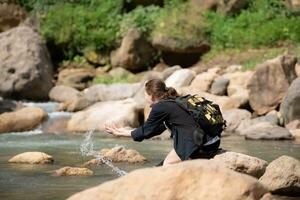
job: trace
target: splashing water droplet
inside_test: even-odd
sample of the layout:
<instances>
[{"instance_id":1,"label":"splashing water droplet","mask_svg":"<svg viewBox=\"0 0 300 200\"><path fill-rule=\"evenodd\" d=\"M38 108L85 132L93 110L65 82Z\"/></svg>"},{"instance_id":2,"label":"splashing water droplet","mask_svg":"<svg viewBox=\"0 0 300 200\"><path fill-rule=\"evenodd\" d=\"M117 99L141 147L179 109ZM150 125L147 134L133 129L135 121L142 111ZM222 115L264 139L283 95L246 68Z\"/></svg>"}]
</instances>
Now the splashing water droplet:
<instances>
[{"instance_id":1,"label":"splashing water droplet","mask_svg":"<svg viewBox=\"0 0 300 200\"><path fill-rule=\"evenodd\" d=\"M111 160L102 156L97 152L93 150L93 144L92 137L95 130L95 128L89 131L85 134L85 138L83 142L80 147L81 155L84 156L93 156L95 159L100 161L105 164L112 169L113 173L114 171L118 176L122 176L127 174L128 173L124 171L113 165Z\"/></svg>"}]
</instances>

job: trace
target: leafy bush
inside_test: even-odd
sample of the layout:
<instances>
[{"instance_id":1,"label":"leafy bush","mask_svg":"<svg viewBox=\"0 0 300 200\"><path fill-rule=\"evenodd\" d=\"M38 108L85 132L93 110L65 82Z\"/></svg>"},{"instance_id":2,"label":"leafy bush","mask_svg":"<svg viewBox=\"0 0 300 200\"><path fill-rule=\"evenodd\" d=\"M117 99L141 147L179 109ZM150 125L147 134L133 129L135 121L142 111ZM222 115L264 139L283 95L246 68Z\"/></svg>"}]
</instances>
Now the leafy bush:
<instances>
[{"instance_id":1,"label":"leafy bush","mask_svg":"<svg viewBox=\"0 0 300 200\"><path fill-rule=\"evenodd\" d=\"M127 13L122 16L122 20L120 24L120 36L124 36L130 28L137 28L143 32L149 33L152 32L153 28L155 25L155 21L159 16L161 8L157 6L149 6L145 7L139 6L138 7L131 11L132 12Z\"/></svg>"},{"instance_id":2,"label":"leafy bush","mask_svg":"<svg viewBox=\"0 0 300 200\"><path fill-rule=\"evenodd\" d=\"M169 1L161 11L159 16L156 21L154 29L152 35L160 34L165 35L173 39L177 42L179 47L185 47L203 41L204 37L203 26L204 25L202 15L195 9L189 4L182 1Z\"/></svg>"},{"instance_id":3,"label":"leafy bush","mask_svg":"<svg viewBox=\"0 0 300 200\"><path fill-rule=\"evenodd\" d=\"M300 30L300 16L294 16L277 0L268 0L260 1L256 0L251 5L250 9L242 11L240 15L236 16L226 16L216 13L208 13L205 15L207 20L206 34L213 45L219 48L238 48L253 47L255 48L263 46L274 46L283 41L287 41L300 42L300 35L298 34Z\"/></svg>"},{"instance_id":4,"label":"leafy bush","mask_svg":"<svg viewBox=\"0 0 300 200\"><path fill-rule=\"evenodd\" d=\"M73 4L69 3L59 4L59 3L51 7L44 18L42 19L41 28L42 33L46 40L50 41L54 41L54 43L64 49L65 55L71 58L75 55L84 53L87 49L98 50L111 50L115 45L119 25L120 15L122 10L123 2L122 0L106 1L94 1L90 1L90 5Z\"/></svg>"}]
</instances>

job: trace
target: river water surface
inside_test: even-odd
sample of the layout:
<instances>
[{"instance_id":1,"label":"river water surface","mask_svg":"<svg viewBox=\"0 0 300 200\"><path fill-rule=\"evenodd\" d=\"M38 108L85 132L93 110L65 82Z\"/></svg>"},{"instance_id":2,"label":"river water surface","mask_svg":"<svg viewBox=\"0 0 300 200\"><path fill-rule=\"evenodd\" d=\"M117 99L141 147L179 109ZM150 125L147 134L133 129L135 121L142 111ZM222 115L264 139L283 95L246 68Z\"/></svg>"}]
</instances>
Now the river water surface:
<instances>
[{"instance_id":1,"label":"river water surface","mask_svg":"<svg viewBox=\"0 0 300 200\"><path fill-rule=\"evenodd\" d=\"M38 130L26 132L0 134L0 199L19 200L29 199L36 200L45 199L54 200L65 199L75 193L91 187L96 186L106 181L118 178L118 176L108 167L104 165L92 167L94 175L87 177L58 177L52 176L53 171L66 166L79 167L85 162L93 158L91 157L83 157L80 151L80 147L85 138L85 134L60 132L58 133L45 133L42 126ZM103 148L112 148L118 145L134 149L138 151L150 161L143 164L116 163L114 165L127 172L140 168L153 167L165 157L172 147L172 141L146 140L140 143L131 140L127 138L116 138L106 133L95 132L93 136L93 142L94 150L100 150ZM300 160L300 143L296 141L259 141L245 140L240 137L231 136L222 138L221 148L258 157L266 160L271 161L282 155L289 155ZM18 164L8 163L8 160L15 155L30 151L38 151L46 153L54 157L54 164L38 165ZM29 103L30 106L36 106L45 109L49 115L49 120L43 125L47 126L55 121L69 118L72 113L58 113L54 111L58 103L49 103L43 104Z\"/></svg>"}]
</instances>

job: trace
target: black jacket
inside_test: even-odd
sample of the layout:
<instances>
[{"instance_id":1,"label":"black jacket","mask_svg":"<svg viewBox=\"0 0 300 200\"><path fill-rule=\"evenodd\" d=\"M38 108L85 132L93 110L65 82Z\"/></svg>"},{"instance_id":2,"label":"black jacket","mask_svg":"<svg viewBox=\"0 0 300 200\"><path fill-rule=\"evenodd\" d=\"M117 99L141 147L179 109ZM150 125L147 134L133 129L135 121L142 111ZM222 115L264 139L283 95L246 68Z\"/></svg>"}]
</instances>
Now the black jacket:
<instances>
[{"instance_id":1,"label":"black jacket","mask_svg":"<svg viewBox=\"0 0 300 200\"><path fill-rule=\"evenodd\" d=\"M164 122L170 130L174 141L174 148L179 157L183 160L187 160L192 154L199 150L199 146L194 143L193 138L193 133L197 127L193 118L182 108L173 101L166 101L162 100L152 105L152 109L147 120L143 125L136 129L131 132L132 137L134 141L141 141L152 137L161 134L166 128Z\"/></svg>"}]
</instances>

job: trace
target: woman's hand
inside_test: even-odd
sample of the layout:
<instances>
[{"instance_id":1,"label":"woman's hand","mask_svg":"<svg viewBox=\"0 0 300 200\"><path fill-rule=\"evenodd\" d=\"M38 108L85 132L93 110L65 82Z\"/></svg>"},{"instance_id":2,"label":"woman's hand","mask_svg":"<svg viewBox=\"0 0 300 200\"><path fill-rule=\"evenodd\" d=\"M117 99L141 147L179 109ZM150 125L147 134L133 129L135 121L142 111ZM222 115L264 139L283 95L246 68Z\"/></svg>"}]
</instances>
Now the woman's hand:
<instances>
[{"instance_id":1,"label":"woman's hand","mask_svg":"<svg viewBox=\"0 0 300 200\"><path fill-rule=\"evenodd\" d=\"M124 127L119 128L114 124L113 123L111 124L105 123L104 126L104 128L107 132L112 134L116 136L120 136L131 137L131 132L132 130L124 128Z\"/></svg>"}]
</instances>

